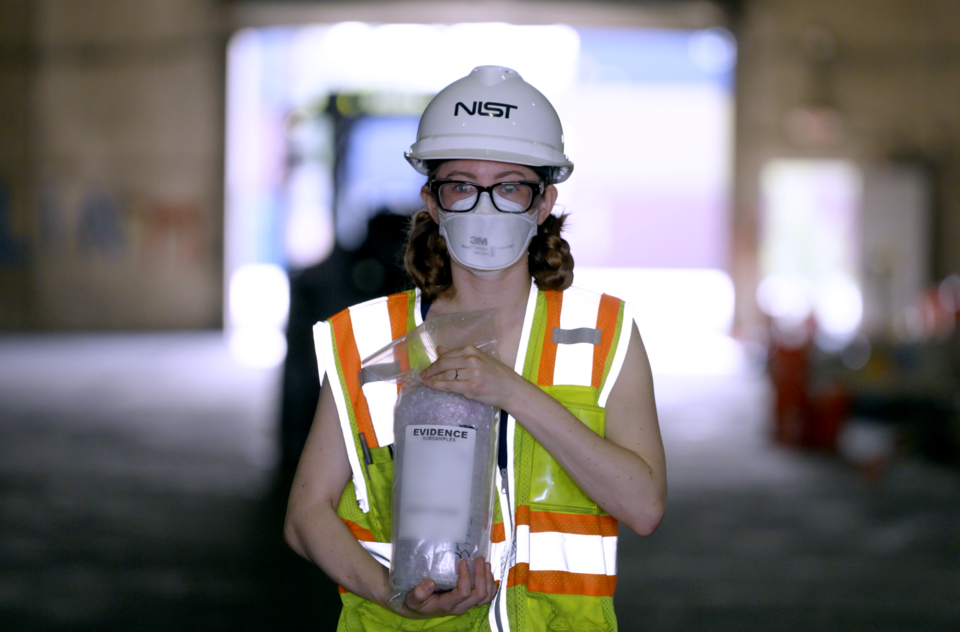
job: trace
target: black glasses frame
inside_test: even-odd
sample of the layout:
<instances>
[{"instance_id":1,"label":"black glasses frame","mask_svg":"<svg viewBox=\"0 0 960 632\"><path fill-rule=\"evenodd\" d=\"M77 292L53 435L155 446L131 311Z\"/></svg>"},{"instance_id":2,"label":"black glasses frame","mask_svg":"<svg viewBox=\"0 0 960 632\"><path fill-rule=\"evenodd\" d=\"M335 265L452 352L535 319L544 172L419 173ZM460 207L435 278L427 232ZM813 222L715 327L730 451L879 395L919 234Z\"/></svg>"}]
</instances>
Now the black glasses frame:
<instances>
[{"instance_id":1,"label":"black glasses frame","mask_svg":"<svg viewBox=\"0 0 960 632\"><path fill-rule=\"evenodd\" d=\"M481 196L484 192L488 193L493 204L497 211L509 214L518 214L528 212L546 188L543 181L520 181L500 182L487 187L468 181L450 180L431 180L427 184L429 190L440 208L446 212L457 213L469 212L474 210L479 202ZM492 190L501 185L520 184L530 186L535 192L528 206L521 211L504 211L497 206ZM440 200L438 193L440 186L452 183L475 186L478 192L474 204L468 209L452 210L444 207Z\"/></svg>"}]
</instances>

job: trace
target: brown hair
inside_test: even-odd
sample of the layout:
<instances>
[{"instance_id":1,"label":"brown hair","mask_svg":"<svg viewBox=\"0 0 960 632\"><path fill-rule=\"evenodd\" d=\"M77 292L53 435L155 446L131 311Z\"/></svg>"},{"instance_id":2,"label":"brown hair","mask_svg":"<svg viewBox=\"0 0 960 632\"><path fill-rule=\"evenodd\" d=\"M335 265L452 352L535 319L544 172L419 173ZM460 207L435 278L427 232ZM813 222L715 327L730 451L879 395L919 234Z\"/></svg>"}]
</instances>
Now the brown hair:
<instances>
[{"instance_id":1,"label":"brown hair","mask_svg":"<svg viewBox=\"0 0 960 632\"><path fill-rule=\"evenodd\" d=\"M444 238L439 234L439 227L424 209L412 216L404 260L404 266L416 286L420 289L425 300L431 301L440 296L452 297L455 290L452 286L451 265ZM560 236L567 214L559 216L550 215L540 226L528 249L528 269L539 290L563 290L572 285L574 262L568 242Z\"/></svg>"}]
</instances>

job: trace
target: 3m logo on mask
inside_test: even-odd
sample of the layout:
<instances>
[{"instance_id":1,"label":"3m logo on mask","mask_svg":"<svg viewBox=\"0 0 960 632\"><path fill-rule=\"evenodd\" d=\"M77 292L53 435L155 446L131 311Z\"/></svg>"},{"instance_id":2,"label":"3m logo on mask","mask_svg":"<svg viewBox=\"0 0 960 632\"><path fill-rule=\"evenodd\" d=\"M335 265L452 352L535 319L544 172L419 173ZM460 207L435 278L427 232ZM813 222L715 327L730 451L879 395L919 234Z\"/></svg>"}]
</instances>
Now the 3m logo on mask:
<instances>
[{"instance_id":1,"label":"3m logo on mask","mask_svg":"<svg viewBox=\"0 0 960 632\"><path fill-rule=\"evenodd\" d=\"M499 118L501 117L509 119L511 109L518 109L519 106L502 103L489 102L485 103L481 101L472 101L472 107L468 107L463 102L457 102L455 106L455 116L458 116L461 108L468 114L472 116L475 115L489 116Z\"/></svg>"},{"instance_id":2,"label":"3m logo on mask","mask_svg":"<svg viewBox=\"0 0 960 632\"><path fill-rule=\"evenodd\" d=\"M488 246L488 241L486 237L471 236L470 241L471 245L475 245Z\"/></svg>"}]
</instances>

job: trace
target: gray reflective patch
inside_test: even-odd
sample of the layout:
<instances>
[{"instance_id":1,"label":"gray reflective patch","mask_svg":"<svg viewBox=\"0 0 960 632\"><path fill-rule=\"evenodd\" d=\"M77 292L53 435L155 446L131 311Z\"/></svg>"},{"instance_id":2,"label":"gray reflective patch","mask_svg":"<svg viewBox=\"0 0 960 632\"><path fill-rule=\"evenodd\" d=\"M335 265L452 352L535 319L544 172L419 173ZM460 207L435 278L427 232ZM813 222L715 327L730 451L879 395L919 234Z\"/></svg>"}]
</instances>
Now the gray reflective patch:
<instances>
[{"instance_id":1,"label":"gray reflective patch","mask_svg":"<svg viewBox=\"0 0 960 632\"><path fill-rule=\"evenodd\" d=\"M370 365L362 369L358 373L359 383L361 387L366 383L393 380L401 371L400 363L397 361L393 362Z\"/></svg>"},{"instance_id":2,"label":"gray reflective patch","mask_svg":"<svg viewBox=\"0 0 960 632\"><path fill-rule=\"evenodd\" d=\"M562 329L556 326L553 330L552 339L553 343L560 344L570 344L587 343L595 345L599 345L601 341L601 330L596 328Z\"/></svg>"}]
</instances>

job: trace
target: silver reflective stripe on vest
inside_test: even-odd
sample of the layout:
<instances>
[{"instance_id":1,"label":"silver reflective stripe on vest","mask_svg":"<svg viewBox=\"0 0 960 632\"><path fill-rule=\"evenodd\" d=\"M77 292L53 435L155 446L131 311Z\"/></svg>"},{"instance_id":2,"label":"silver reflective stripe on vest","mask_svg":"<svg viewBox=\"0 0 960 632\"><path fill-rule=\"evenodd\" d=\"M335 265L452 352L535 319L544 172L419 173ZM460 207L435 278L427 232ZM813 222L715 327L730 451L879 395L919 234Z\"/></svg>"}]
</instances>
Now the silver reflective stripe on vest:
<instances>
[{"instance_id":1,"label":"silver reflective stripe on vest","mask_svg":"<svg viewBox=\"0 0 960 632\"><path fill-rule=\"evenodd\" d=\"M361 387L370 382L376 382L388 380L395 378L401 371L401 367L400 362L396 361L395 362L375 364L366 366L359 371L359 383Z\"/></svg>"},{"instance_id":2,"label":"silver reflective stripe on vest","mask_svg":"<svg viewBox=\"0 0 960 632\"><path fill-rule=\"evenodd\" d=\"M604 575L613 576L617 574L616 556L618 536L610 536L575 534L553 531L531 533L529 525L519 525L517 529L517 542L515 564L528 563L530 571L555 571L587 575Z\"/></svg>"},{"instance_id":3,"label":"silver reflective stripe on vest","mask_svg":"<svg viewBox=\"0 0 960 632\"><path fill-rule=\"evenodd\" d=\"M570 343L557 344L553 380L554 385L564 385L590 386L592 381L594 356L599 344L577 344L581 340L575 339L581 334L560 334L573 338ZM571 287L563 292L559 321L557 325L562 332L574 332L585 330L592 333L597 326L597 316L600 305L601 295L575 287ZM590 338L589 342L599 341L600 337ZM555 340L556 332L551 332L551 339Z\"/></svg>"},{"instance_id":4,"label":"silver reflective stripe on vest","mask_svg":"<svg viewBox=\"0 0 960 632\"><path fill-rule=\"evenodd\" d=\"M618 346L613 351L614 355L607 378L599 395L598 405L605 408L608 398L617 379L620 373L632 335L632 329L634 322L633 309L633 305L627 302L623 302L623 311L621 329Z\"/></svg>"},{"instance_id":5,"label":"silver reflective stripe on vest","mask_svg":"<svg viewBox=\"0 0 960 632\"><path fill-rule=\"evenodd\" d=\"M574 344L585 343L595 345L599 345L601 341L601 329L583 327L575 329L562 329L559 327L554 327L552 335L552 342L556 344Z\"/></svg>"},{"instance_id":6,"label":"silver reflective stripe on vest","mask_svg":"<svg viewBox=\"0 0 960 632\"><path fill-rule=\"evenodd\" d=\"M390 543L363 541L359 541L362 547L366 550L380 563L389 569L392 557L392 544Z\"/></svg>"},{"instance_id":7,"label":"silver reflective stripe on vest","mask_svg":"<svg viewBox=\"0 0 960 632\"><path fill-rule=\"evenodd\" d=\"M338 365L334 350L333 333L332 327L327 321L315 323L313 330L318 363L322 366L331 368L330 380L331 392L335 400L347 455L351 467L352 479L359 508L365 513L369 512L369 503L364 471L356 450L350 420L350 413L347 407L347 402L336 369Z\"/></svg>"}]
</instances>

